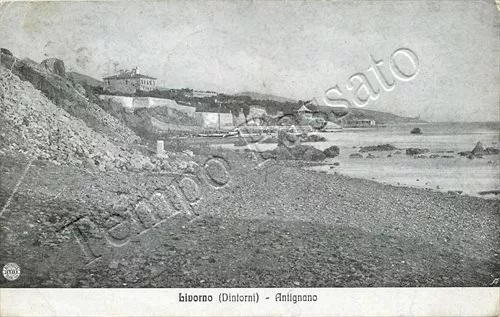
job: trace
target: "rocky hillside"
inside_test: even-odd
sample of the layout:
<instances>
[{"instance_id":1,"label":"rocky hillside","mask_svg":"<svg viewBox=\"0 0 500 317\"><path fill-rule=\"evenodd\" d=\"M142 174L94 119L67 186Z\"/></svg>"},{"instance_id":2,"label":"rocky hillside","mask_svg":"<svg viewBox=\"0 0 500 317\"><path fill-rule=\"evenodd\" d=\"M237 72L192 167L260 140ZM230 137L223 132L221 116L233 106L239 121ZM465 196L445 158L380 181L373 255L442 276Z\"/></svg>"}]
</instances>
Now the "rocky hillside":
<instances>
[{"instance_id":1,"label":"rocky hillside","mask_svg":"<svg viewBox=\"0 0 500 317\"><path fill-rule=\"evenodd\" d=\"M379 124L387 124L410 123L426 122L417 118L403 117L387 112L364 109L364 108L351 107L349 110L349 114L345 117L348 121L353 120L364 120L362 119L375 120ZM248 96L255 100L269 100L287 104L288 109L292 112L300 107L296 100L270 94L265 94L254 92L242 92L235 95L236 96ZM313 110L318 110L315 105L307 104L308 107ZM264 103L263 107L268 108Z\"/></svg>"},{"instance_id":2,"label":"rocky hillside","mask_svg":"<svg viewBox=\"0 0 500 317\"><path fill-rule=\"evenodd\" d=\"M136 146L127 145L126 143L118 144L117 139L111 140L112 136L116 136L120 131L124 133L125 139L132 140L139 139L135 134L117 122L115 118L109 116L103 120L96 120L95 125L108 133L100 133L90 127L86 121L72 114L56 104L34 87L30 81L23 80L4 66L0 66L0 156L6 155L12 157L23 155L30 158L50 161L56 164L63 164L104 171L117 170L140 171L144 170L178 172L180 166L186 165L178 159L173 157L156 158L148 156ZM101 113L107 115L102 109L96 110L94 105L84 102L81 111L72 111L87 120ZM69 89L63 89L63 95L69 91ZM75 106L70 106L69 110L75 110ZM57 89L53 85L47 89ZM38 83L47 83L42 79ZM52 76L45 74L43 78Z\"/></svg>"},{"instance_id":3,"label":"rocky hillside","mask_svg":"<svg viewBox=\"0 0 500 317\"><path fill-rule=\"evenodd\" d=\"M13 74L25 81L29 81L34 87L40 91L55 104L69 113L70 115L80 119L89 127L96 131L109 137L111 141L116 144L129 143L140 140L136 134L119 121L98 106L87 99L85 89L78 84L67 78L64 72L64 63L59 60L56 63L53 58L40 64L28 59L21 60L3 50L0 57L1 64Z\"/></svg>"}]
</instances>

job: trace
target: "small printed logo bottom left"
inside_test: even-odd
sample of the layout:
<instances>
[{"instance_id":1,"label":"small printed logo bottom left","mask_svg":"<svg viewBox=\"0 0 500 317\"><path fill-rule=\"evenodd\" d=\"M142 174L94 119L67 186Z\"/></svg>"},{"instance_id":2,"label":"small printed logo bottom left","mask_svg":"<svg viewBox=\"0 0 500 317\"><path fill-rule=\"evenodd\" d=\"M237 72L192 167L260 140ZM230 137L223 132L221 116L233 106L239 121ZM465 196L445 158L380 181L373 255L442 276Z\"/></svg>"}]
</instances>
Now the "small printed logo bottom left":
<instances>
[{"instance_id":1,"label":"small printed logo bottom left","mask_svg":"<svg viewBox=\"0 0 500 317\"><path fill-rule=\"evenodd\" d=\"M8 263L3 266L3 268L2 273L5 278L10 281L13 281L19 278L20 274L20 266L15 263Z\"/></svg>"}]
</instances>

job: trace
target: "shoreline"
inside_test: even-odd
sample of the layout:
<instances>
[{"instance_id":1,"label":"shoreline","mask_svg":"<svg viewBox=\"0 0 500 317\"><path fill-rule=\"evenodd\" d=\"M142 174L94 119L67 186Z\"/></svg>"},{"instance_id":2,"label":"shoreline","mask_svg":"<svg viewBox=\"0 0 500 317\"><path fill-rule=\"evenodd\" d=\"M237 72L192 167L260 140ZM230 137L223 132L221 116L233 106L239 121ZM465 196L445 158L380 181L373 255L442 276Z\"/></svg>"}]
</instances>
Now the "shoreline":
<instances>
[{"instance_id":1,"label":"shoreline","mask_svg":"<svg viewBox=\"0 0 500 317\"><path fill-rule=\"evenodd\" d=\"M333 166L331 163L326 163L321 165L311 166L307 170L322 174L338 174L352 179L371 181L382 185L396 187L417 189L419 190L443 193L455 194L455 195L472 197L485 199L488 200L500 200L500 194L499 189L493 189L479 192L475 194L467 192L460 188L454 189L423 187L424 185L419 186L414 184L393 184L387 181L374 178L365 177L357 176L350 175L342 172L333 170L333 173L329 170L319 169L328 166L329 168Z\"/></svg>"},{"instance_id":2,"label":"shoreline","mask_svg":"<svg viewBox=\"0 0 500 317\"><path fill-rule=\"evenodd\" d=\"M499 201L481 198L386 185L369 180L306 171L295 162L280 162L256 169L255 163L232 153L225 153L231 166L229 185L215 190L201 184L202 199L195 209L195 214L175 217L136 238L136 242L120 248L99 246L102 258L87 268L79 245L69 233L60 229L75 219L86 217L98 226L109 215L133 209L134 203L152 194L170 176L143 172L90 172L78 168L35 161L9 209L1 218L10 231L1 230L1 253L19 260L29 276L9 285L13 287L123 287L123 282L129 287L272 287L296 287L298 281L302 287L345 286L355 287L400 285L411 286L487 286L500 272L498 247L500 226ZM0 201L4 204L16 178L22 170L17 159L2 157L2 194ZM55 269L51 263L63 255L64 261ZM151 263L151 270L140 270L144 263ZM314 275L331 276L336 278L314 279Z\"/></svg>"},{"instance_id":3,"label":"shoreline","mask_svg":"<svg viewBox=\"0 0 500 317\"><path fill-rule=\"evenodd\" d=\"M361 147L372 146L377 143L355 140L348 146L345 141L335 142L340 136L335 134L317 133L321 137L326 137L327 141L313 142L301 142L302 144L312 146L322 151L329 146L334 145L338 146L341 154L333 158L328 158L318 165L330 165L330 169L320 167L316 168L326 173L337 172L351 177L369 179L385 184L434 190L445 192L455 192L492 199L500 198L496 193L500 188L498 167L500 163L498 155L486 155L473 160L462 156L460 151L466 151L467 147L455 144L450 146L444 143L437 145L422 143L414 144L406 144L398 142L390 143L397 146L392 150L360 151ZM233 151L237 153L248 152L261 153L276 148L277 144L272 142L254 143L250 142L246 145L240 146L229 140L219 140L213 139L209 147ZM405 148L417 146L426 150L423 155L409 155L405 153ZM408 141L422 142L422 136L408 137ZM366 134L360 130L356 135L365 138ZM497 147L497 142L489 143L485 146ZM351 155L358 155L360 158L352 158ZM488 191L490 195L483 195Z\"/></svg>"}]
</instances>

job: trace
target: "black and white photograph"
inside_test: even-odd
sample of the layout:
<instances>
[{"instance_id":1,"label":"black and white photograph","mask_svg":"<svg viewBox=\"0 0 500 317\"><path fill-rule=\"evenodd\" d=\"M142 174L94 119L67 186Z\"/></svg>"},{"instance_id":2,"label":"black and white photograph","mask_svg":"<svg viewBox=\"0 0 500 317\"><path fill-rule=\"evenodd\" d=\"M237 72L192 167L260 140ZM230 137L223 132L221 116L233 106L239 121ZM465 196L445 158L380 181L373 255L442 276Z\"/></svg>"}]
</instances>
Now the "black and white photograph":
<instances>
[{"instance_id":1,"label":"black and white photograph","mask_svg":"<svg viewBox=\"0 0 500 317\"><path fill-rule=\"evenodd\" d=\"M0 2L0 285L1 289L32 288L155 288L184 289L175 294L176 302L208 300L199 289L226 288L219 301L250 302L267 300L257 293L240 291L249 288L280 288L294 291L271 296L272 302L317 301L317 295L299 290L319 288L500 288L500 61L500 3L493 0L461 1L170 1L84 1Z\"/></svg>"}]
</instances>

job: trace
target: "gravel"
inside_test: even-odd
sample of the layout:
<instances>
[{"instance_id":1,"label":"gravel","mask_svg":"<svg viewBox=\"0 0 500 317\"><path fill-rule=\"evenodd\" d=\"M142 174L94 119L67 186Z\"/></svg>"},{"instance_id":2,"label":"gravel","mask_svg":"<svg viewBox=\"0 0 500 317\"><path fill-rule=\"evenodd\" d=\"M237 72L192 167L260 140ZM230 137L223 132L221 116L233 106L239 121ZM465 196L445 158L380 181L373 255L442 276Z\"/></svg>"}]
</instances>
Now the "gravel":
<instances>
[{"instance_id":1,"label":"gravel","mask_svg":"<svg viewBox=\"0 0 500 317\"><path fill-rule=\"evenodd\" d=\"M23 269L24 277L7 285L13 287L292 287L443 286L487 286L499 275L500 229L498 201L417 189L388 186L366 180L316 173L298 168L296 162L269 162L256 168L256 163L236 154L224 153L230 166L228 185L218 187L195 177L194 181L199 185L200 198L193 207L193 214L182 213L166 220L139 235L132 233L131 242L121 247L110 245L103 237L103 226L114 215L127 216L140 201L179 183L181 176L144 172L140 173L118 172L93 173L70 166L59 166L43 161L35 161L7 212L3 215L0 239L0 253L3 259L15 260ZM88 266L86 258L67 225L82 217L93 220L84 230L85 234L95 233L93 227L102 228L94 236L93 247L102 257ZM21 159L3 156L0 171L2 177L0 202L3 206L26 162ZM208 158L196 156L201 165ZM133 220L131 230L140 224Z\"/></svg>"}]
</instances>

